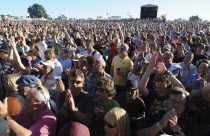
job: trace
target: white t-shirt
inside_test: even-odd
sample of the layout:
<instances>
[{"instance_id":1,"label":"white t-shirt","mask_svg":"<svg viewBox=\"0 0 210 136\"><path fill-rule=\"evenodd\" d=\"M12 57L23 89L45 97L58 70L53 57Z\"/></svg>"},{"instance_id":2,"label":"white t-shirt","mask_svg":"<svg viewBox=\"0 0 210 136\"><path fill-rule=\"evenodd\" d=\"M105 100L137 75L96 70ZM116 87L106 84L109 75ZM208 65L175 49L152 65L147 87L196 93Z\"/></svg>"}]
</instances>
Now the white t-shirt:
<instances>
[{"instance_id":1,"label":"white t-shirt","mask_svg":"<svg viewBox=\"0 0 210 136\"><path fill-rule=\"evenodd\" d=\"M56 58L53 62L55 66L54 70L53 71L53 76L61 76L61 75L63 71L63 69L61 64Z\"/></svg>"},{"instance_id":2,"label":"white t-shirt","mask_svg":"<svg viewBox=\"0 0 210 136\"><path fill-rule=\"evenodd\" d=\"M97 51L96 50L92 50L92 52L88 54L88 50L86 50L83 52L83 56L94 56L91 54L95 51L96 51L94 55L95 59L103 59L102 55Z\"/></svg>"},{"instance_id":3,"label":"white t-shirt","mask_svg":"<svg viewBox=\"0 0 210 136\"><path fill-rule=\"evenodd\" d=\"M41 60L45 60L44 55L45 50L47 50L48 45L43 41L41 41L37 43L39 47L39 54L41 58Z\"/></svg>"},{"instance_id":4,"label":"white t-shirt","mask_svg":"<svg viewBox=\"0 0 210 136\"><path fill-rule=\"evenodd\" d=\"M129 72L127 78L130 80L136 80L138 84L138 87L141 79L141 75L136 75L131 72Z\"/></svg>"}]
</instances>

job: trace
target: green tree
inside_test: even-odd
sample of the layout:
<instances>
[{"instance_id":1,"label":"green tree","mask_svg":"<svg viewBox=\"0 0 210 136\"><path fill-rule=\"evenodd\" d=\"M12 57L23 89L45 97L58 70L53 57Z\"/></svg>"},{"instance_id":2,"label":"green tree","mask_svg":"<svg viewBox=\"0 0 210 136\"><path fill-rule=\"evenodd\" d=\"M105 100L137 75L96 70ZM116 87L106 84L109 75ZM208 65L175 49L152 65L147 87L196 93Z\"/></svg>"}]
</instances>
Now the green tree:
<instances>
[{"instance_id":1,"label":"green tree","mask_svg":"<svg viewBox=\"0 0 210 136\"><path fill-rule=\"evenodd\" d=\"M191 16L189 19L189 21L202 21L202 19L197 15L195 16Z\"/></svg>"},{"instance_id":2,"label":"green tree","mask_svg":"<svg viewBox=\"0 0 210 136\"><path fill-rule=\"evenodd\" d=\"M48 13L47 15L46 11L42 5L36 4L34 4L27 9L29 14L31 18L40 18L45 17L43 18L48 18Z\"/></svg>"}]
</instances>

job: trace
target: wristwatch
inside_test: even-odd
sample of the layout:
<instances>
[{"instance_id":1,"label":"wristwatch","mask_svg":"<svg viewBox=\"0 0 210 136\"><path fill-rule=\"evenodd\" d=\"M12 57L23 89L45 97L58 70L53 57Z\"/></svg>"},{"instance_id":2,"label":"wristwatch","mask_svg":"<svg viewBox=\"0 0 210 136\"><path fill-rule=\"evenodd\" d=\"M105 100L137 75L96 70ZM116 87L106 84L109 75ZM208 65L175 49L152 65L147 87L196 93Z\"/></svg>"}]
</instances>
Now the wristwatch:
<instances>
[{"instance_id":1,"label":"wristwatch","mask_svg":"<svg viewBox=\"0 0 210 136\"><path fill-rule=\"evenodd\" d=\"M183 134L182 128L180 127L179 127L177 132L174 132L173 135L176 136L174 135L179 135Z\"/></svg>"},{"instance_id":2,"label":"wristwatch","mask_svg":"<svg viewBox=\"0 0 210 136\"><path fill-rule=\"evenodd\" d=\"M6 116L2 118L6 121L13 118L10 118L12 117Z\"/></svg>"}]
</instances>

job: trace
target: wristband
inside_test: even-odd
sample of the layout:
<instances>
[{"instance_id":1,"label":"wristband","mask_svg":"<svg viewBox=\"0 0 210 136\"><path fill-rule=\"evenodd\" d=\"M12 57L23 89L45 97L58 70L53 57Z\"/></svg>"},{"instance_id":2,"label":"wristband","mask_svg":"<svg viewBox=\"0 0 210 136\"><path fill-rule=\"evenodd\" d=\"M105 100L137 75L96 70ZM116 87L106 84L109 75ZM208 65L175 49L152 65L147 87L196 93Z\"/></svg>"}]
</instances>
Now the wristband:
<instances>
[{"instance_id":1,"label":"wristband","mask_svg":"<svg viewBox=\"0 0 210 136\"><path fill-rule=\"evenodd\" d=\"M168 70L163 74L169 76L170 75L174 75L169 71Z\"/></svg>"},{"instance_id":2,"label":"wristband","mask_svg":"<svg viewBox=\"0 0 210 136\"><path fill-rule=\"evenodd\" d=\"M162 132L163 132L163 128L160 127L160 123L158 122L157 121L156 125L159 131Z\"/></svg>"},{"instance_id":3,"label":"wristband","mask_svg":"<svg viewBox=\"0 0 210 136\"><path fill-rule=\"evenodd\" d=\"M13 118L10 118L12 117L6 116L2 118L6 121Z\"/></svg>"},{"instance_id":4,"label":"wristband","mask_svg":"<svg viewBox=\"0 0 210 136\"><path fill-rule=\"evenodd\" d=\"M181 127L179 127L177 132L173 132L173 135L179 135L183 134L183 131Z\"/></svg>"}]
</instances>

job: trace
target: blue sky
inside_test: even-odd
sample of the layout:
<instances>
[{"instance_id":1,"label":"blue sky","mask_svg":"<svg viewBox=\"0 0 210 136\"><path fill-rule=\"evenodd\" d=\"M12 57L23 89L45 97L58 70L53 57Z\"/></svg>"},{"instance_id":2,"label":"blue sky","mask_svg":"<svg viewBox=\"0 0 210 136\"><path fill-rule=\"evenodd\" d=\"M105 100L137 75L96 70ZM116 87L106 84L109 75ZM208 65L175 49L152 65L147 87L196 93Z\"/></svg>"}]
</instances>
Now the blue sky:
<instances>
[{"instance_id":1,"label":"blue sky","mask_svg":"<svg viewBox=\"0 0 210 136\"><path fill-rule=\"evenodd\" d=\"M158 10L158 16L165 14L167 14L167 19L175 19L180 18L189 19L189 17L193 15L197 15L204 20L210 20L210 0L73 0L17 0L10 0L6 1L0 0L3 4L1 6L0 10L0 14L8 14L16 16L27 16L27 8L35 3L41 4L45 8L47 12L51 17L55 18L62 14L63 14L70 18L95 18L98 16L102 16L107 19L107 13L112 16L120 16L123 18L127 18L129 13L133 18L140 18L140 6L148 4L153 4L158 5L159 9Z\"/></svg>"}]
</instances>

